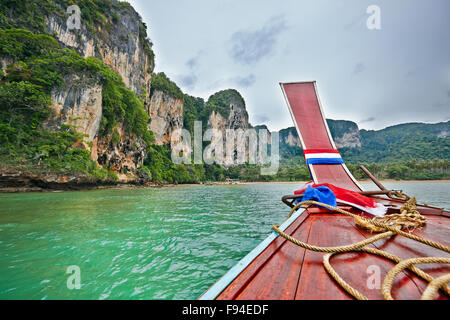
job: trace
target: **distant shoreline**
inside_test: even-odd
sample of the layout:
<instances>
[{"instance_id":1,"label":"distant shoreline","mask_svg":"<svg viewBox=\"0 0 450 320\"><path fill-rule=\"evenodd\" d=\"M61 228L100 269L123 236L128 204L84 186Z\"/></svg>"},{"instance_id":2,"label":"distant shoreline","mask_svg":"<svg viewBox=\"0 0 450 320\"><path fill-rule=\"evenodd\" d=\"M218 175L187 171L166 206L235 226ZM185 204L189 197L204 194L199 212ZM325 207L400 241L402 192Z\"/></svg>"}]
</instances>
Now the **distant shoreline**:
<instances>
[{"instance_id":1,"label":"distant shoreline","mask_svg":"<svg viewBox=\"0 0 450 320\"><path fill-rule=\"evenodd\" d=\"M268 182L262 181L249 182L241 181L236 181L234 182L213 182L209 184L214 185L236 185L269 184L304 184L309 181L266 181ZM388 179L386 180L380 180L381 183L416 183L420 182L431 183L440 183L438 182L450 183L450 180L398 180ZM363 183L372 183L372 180L358 180L358 182ZM198 184L189 184L192 185L200 185ZM206 186L209 183L205 183Z\"/></svg>"},{"instance_id":2,"label":"distant shoreline","mask_svg":"<svg viewBox=\"0 0 450 320\"><path fill-rule=\"evenodd\" d=\"M115 189L138 188L154 188L177 187L204 186L222 186L257 185L270 184L274 185L279 184L293 184L301 186L309 181L257 181L253 182L239 181L228 182L224 181L212 182L181 184L161 183L150 183L143 185L128 183L106 184L74 185L69 185L62 184L49 187L19 186L13 187L6 187L0 188L0 194L15 193L46 192L75 191L83 191L105 189ZM387 180L381 180L382 183L417 183L421 182L426 183L450 183L450 180L393 180L389 179ZM362 183L371 183L371 180L358 180Z\"/></svg>"}]
</instances>

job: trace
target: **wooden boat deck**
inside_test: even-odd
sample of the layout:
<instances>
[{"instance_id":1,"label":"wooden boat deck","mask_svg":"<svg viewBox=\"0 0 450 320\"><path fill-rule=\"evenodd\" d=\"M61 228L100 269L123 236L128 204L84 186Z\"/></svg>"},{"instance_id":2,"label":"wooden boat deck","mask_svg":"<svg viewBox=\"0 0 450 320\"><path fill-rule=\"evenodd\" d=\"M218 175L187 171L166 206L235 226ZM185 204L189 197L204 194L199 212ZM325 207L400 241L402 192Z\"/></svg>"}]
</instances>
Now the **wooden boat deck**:
<instances>
[{"instance_id":1,"label":"wooden boat deck","mask_svg":"<svg viewBox=\"0 0 450 320\"><path fill-rule=\"evenodd\" d=\"M306 250L278 236L272 243L237 276L217 298L227 300L305 300L338 300L353 299L328 274L322 264L323 253ZM284 231L301 241L320 246L337 246L351 244L374 235L356 226L352 218L316 208L311 208L304 212ZM380 271L380 286L388 271L394 266L394 262L366 253L352 252L338 255L331 258L331 264L344 280L370 299L383 299L380 288L370 289L366 283L369 276L368 270L369 266L378 266ZM389 239L384 239L370 245L403 258L435 256L450 257L447 253L401 236L396 236ZM395 299L419 299L428 282L406 270L397 276L393 286L392 294ZM427 216L428 221L426 226L412 233L450 246L450 218L444 215ZM440 264L420 265L420 268L435 278L450 272L449 266ZM438 299L447 299L445 295L439 293Z\"/></svg>"},{"instance_id":2,"label":"wooden boat deck","mask_svg":"<svg viewBox=\"0 0 450 320\"><path fill-rule=\"evenodd\" d=\"M262 300L296 299L333 300L353 299L327 273L322 262L324 253L308 251L273 233L203 294L199 299L220 299L231 300L235 299ZM323 113L315 82L297 82L280 84L304 151L328 154L335 154L337 150ZM322 247L348 245L369 238L372 234L356 226L351 217L312 207L307 210L298 211L280 227L282 231L303 242ZM394 262L381 257L361 252L352 252L333 256L330 261L339 275L353 287L370 299L382 299L381 288L370 289L366 282L372 275L372 268L380 273L380 287L387 272L394 266ZM381 240L369 245L395 255L402 259L434 256L450 258L450 254L399 235ZM306 163L314 183L329 183L339 187L358 192L363 190L344 163ZM450 246L450 213L438 208L418 204L417 210L429 220L423 228L414 230L413 234ZM393 286L392 296L396 299L419 299L428 283L407 270L396 277ZM434 278L450 272L449 265L433 264L426 264L418 266ZM405 201L373 196L376 201L386 206L388 213L398 213ZM342 207L346 210L359 213L354 209ZM448 298L439 293L438 299Z\"/></svg>"}]
</instances>

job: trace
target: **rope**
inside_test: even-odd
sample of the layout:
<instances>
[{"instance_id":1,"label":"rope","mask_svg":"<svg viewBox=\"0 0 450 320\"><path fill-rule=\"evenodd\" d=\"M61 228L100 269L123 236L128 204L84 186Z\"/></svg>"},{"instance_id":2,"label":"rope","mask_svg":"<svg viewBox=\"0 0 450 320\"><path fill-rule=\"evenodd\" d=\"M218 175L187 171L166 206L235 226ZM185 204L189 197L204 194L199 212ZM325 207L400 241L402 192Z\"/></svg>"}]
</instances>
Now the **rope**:
<instances>
[{"instance_id":1,"label":"rope","mask_svg":"<svg viewBox=\"0 0 450 320\"><path fill-rule=\"evenodd\" d=\"M445 284L449 282L450 282L450 273L446 275L442 276L431 281L424 292L421 298L421 300L432 300L436 293L438 289L439 288L440 288Z\"/></svg>"},{"instance_id":2,"label":"rope","mask_svg":"<svg viewBox=\"0 0 450 320\"><path fill-rule=\"evenodd\" d=\"M395 267L390 270L384 280L382 287L382 291L383 297L387 300L393 300L391 293L392 286L395 276L399 273L404 269L414 264L435 263L450 263L450 258L428 257L423 258L415 258L404 260L398 263ZM425 292L429 298L430 293L434 294L440 286L446 283L447 281L443 283L436 283L435 279L430 282ZM427 290L431 285L431 288L427 291ZM445 277L444 280L448 280ZM447 277L450 276L448 273Z\"/></svg>"},{"instance_id":3,"label":"rope","mask_svg":"<svg viewBox=\"0 0 450 320\"><path fill-rule=\"evenodd\" d=\"M416 202L416 198L409 198L400 210L400 214L393 214L382 217L377 217L369 219L329 205L311 200L300 202L292 208L287 218L289 218L299 207L307 208L312 205L318 205L339 213L352 217L357 225L370 231L380 233L367 239L349 245L334 247L322 247L316 246L300 241L280 230L279 225L275 225L271 228L283 238L305 249L317 252L323 252L327 253L323 258L323 263L326 270L331 277L346 291L358 300L368 300L368 298L355 289L342 279L331 265L330 259L333 255L355 251L364 252L380 256L391 260L397 263L395 267L389 271L383 283L382 290L383 297L388 300L393 299L390 292L396 275L406 268L430 283L422 295L422 299L432 299L436 293L438 289L442 289L445 293L450 295L450 290L446 284L450 279L450 274L435 279L420 269L415 267L414 264L427 263L450 263L450 259L439 257L416 258L403 260L396 256L384 251L366 246L381 239L390 237L397 234L425 244L441 250L450 253L450 248L439 243L402 231L402 228L418 228L422 226L426 223L426 218L417 211Z\"/></svg>"}]
</instances>

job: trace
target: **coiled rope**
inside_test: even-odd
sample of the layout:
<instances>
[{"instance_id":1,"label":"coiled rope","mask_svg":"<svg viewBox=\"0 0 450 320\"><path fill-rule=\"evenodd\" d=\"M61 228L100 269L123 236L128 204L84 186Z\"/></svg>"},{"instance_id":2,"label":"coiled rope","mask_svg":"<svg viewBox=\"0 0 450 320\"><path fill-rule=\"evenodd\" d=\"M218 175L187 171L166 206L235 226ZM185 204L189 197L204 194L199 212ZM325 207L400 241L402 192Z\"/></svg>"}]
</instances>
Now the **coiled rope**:
<instances>
[{"instance_id":1,"label":"coiled rope","mask_svg":"<svg viewBox=\"0 0 450 320\"><path fill-rule=\"evenodd\" d=\"M450 280L450 274L445 275L435 279L431 276L420 269L414 266L415 264L432 263L443 263L450 264L450 258L434 257L413 258L404 260L387 252L366 246L381 239L390 237L397 234L425 244L446 252L450 254L450 248L439 243L402 231L402 228L416 228L422 226L426 223L426 217L422 216L417 210L415 198L408 198L405 204L400 210L400 214L393 214L369 219L326 204L311 200L300 202L293 207L287 218L289 218L296 210L302 206L306 208L313 205L317 205L342 214L352 217L357 225L372 232L382 233L361 241L349 245L334 247L321 247L308 244L297 239L287 234L279 229L279 225L275 225L271 228L283 238L301 247L311 251L328 253L323 258L324 267L330 276L346 291L358 300L368 300L368 298L355 289L342 279L330 264L330 259L333 255L355 251L364 252L380 256L392 260L398 264L389 271L384 280L381 291L383 296L386 300L393 300L391 293L392 286L396 275L407 268L421 278L428 281L428 285L423 293L421 299L426 300L432 300L439 288L448 295L450 295L450 288L446 285Z\"/></svg>"}]
</instances>

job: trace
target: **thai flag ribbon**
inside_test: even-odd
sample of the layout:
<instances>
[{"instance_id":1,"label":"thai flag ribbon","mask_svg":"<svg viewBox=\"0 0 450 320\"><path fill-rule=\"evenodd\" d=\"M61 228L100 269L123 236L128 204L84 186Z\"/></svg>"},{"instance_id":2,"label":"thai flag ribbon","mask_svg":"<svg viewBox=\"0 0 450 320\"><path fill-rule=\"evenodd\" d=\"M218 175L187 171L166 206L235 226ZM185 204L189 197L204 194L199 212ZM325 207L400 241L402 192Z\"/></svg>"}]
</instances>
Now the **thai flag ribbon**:
<instances>
[{"instance_id":1,"label":"thai flag ribbon","mask_svg":"<svg viewBox=\"0 0 450 320\"><path fill-rule=\"evenodd\" d=\"M303 194L311 199L317 199L317 201L322 202L321 199L330 199L332 202L328 189L333 193L336 198L336 202L354 207L375 216L384 216L388 209L382 204L375 201L371 198L362 195L357 192L337 187L331 184L326 183L320 184L316 184L313 182L309 182L303 186L300 190L293 192L298 195ZM321 196L321 190L325 193ZM301 201L306 200L305 196ZM313 189L314 193L310 190Z\"/></svg>"},{"instance_id":2,"label":"thai flag ribbon","mask_svg":"<svg viewBox=\"0 0 450 320\"><path fill-rule=\"evenodd\" d=\"M340 164L344 163L338 150L334 149L305 149L303 152L307 165L314 164Z\"/></svg>"}]
</instances>

